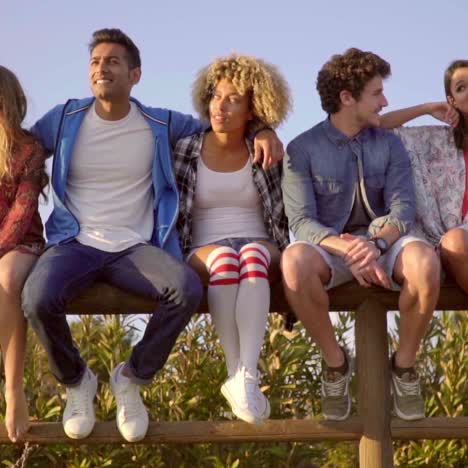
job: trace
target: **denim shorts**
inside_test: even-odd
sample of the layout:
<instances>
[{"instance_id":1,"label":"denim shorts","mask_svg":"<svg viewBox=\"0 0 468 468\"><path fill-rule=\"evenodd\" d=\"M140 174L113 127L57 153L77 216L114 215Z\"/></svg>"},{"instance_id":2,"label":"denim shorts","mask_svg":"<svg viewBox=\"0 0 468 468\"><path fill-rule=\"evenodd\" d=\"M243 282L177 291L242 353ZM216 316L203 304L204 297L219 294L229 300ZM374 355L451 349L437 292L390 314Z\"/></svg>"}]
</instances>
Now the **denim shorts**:
<instances>
[{"instance_id":1,"label":"denim shorts","mask_svg":"<svg viewBox=\"0 0 468 468\"><path fill-rule=\"evenodd\" d=\"M260 241L264 241L274 243L271 239L267 238L257 237L244 237L240 238L228 238L222 239L206 245L216 245L222 247L230 247L238 253L242 247L247 244L256 242ZM186 262L188 262L193 254L199 249L205 246L198 246L200 247L193 248L186 257Z\"/></svg>"},{"instance_id":2,"label":"denim shorts","mask_svg":"<svg viewBox=\"0 0 468 468\"><path fill-rule=\"evenodd\" d=\"M315 249L319 253L330 269L331 276L329 282L324 286L327 290L348 282L354 279L353 275L342 258L331 254L319 246L306 241L296 241L289 246L299 243L307 244ZM406 235L399 238L389 249L385 254L379 257L377 261L386 273L391 283L391 290L396 291L400 290L401 286L394 281L393 276L393 272L397 258L404 246L412 242L421 242L432 247L428 241L411 235Z\"/></svg>"}]
</instances>

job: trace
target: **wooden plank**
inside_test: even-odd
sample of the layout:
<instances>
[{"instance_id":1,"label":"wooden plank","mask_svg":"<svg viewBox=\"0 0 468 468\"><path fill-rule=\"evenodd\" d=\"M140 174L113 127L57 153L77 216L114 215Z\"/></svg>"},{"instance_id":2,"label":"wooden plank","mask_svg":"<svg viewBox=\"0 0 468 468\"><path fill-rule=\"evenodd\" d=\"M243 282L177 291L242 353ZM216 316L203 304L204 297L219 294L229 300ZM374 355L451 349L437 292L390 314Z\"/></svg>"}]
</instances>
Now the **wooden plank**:
<instances>
[{"instance_id":1,"label":"wooden plank","mask_svg":"<svg viewBox=\"0 0 468 468\"><path fill-rule=\"evenodd\" d=\"M331 422L314 419L292 420L269 420L259 425L253 425L240 421L199 421L151 422L146 438L141 443L147 444L164 443L205 443L209 442L218 443L310 441L337 440L335 441L358 440L362 432L362 426L359 418L355 417L343 422ZM90 436L82 440L73 440L68 438L63 431L61 423L34 422L24 441L40 444L54 444L58 443L83 444L121 443L125 442L117 430L115 422L98 422ZM5 428L1 424L0 429L0 443L8 443Z\"/></svg>"},{"instance_id":2,"label":"wooden plank","mask_svg":"<svg viewBox=\"0 0 468 468\"><path fill-rule=\"evenodd\" d=\"M356 345L358 388L358 406L363 425L363 435L360 441L359 448L360 468L388 468L393 467L393 453L390 426L390 407L387 324L385 309L378 301L372 298L364 301L358 310L356 320Z\"/></svg>"},{"instance_id":3,"label":"wooden plank","mask_svg":"<svg viewBox=\"0 0 468 468\"><path fill-rule=\"evenodd\" d=\"M393 438L401 440L415 440L428 439L432 440L445 439L451 439L468 440L468 417L433 417L415 421L404 421L398 418L392 419L391 429Z\"/></svg>"},{"instance_id":4,"label":"wooden plank","mask_svg":"<svg viewBox=\"0 0 468 468\"><path fill-rule=\"evenodd\" d=\"M119 314L152 313L158 307L155 301L143 298L136 295L124 292L115 287L105 283L97 283L67 306L66 314L73 314L89 315L98 314ZM378 301L388 310L398 310L398 292L388 291L382 288L375 287L368 289L360 287L355 281L330 290L330 310L339 311L357 310L366 299L374 299ZM468 296L453 283L444 283L437 308L441 310L468 310ZM270 311L284 313L290 310L283 293L281 283L272 284L271 306ZM200 314L208 311L206 300L204 300L199 309Z\"/></svg>"},{"instance_id":5,"label":"wooden plank","mask_svg":"<svg viewBox=\"0 0 468 468\"><path fill-rule=\"evenodd\" d=\"M363 425L359 417L352 417L343 422L336 422L313 419L295 420L268 420L264 424L255 426L239 421L197 421L151 422L147 437L140 443L147 444L172 443L190 444L196 443L280 442L297 441L311 442L328 440L337 441L350 441L359 440L363 432ZM394 440L443 439L468 439L468 417L449 418L443 417L434 417L417 421L407 422L396 418L392 420L391 429ZM118 432L114 421L98 422L90 437L80 441L69 439L64 433L60 422L34 422L25 440L42 445L47 445L60 443L92 445L106 443L120 444L125 442ZM10 443L3 424L0 424L0 444Z\"/></svg>"}]
</instances>

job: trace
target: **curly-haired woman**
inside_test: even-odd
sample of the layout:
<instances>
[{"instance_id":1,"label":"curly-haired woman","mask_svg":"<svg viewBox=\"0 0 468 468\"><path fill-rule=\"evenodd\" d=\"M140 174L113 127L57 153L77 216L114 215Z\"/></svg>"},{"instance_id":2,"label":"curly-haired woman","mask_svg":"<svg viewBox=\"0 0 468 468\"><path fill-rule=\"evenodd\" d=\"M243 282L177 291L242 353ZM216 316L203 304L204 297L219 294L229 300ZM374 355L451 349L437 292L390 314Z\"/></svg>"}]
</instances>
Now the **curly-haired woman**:
<instances>
[{"instance_id":1,"label":"curly-haired woman","mask_svg":"<svg viewBox=\"0 0 468 468\"><path fill-rule=\"evenodd\" d=\"M207 292L209 309L225 354L228 377L220 389L237 417L251 423L258 423L269 417L270 407L268 400L260 390L257 366L268 316L270 293L269 281L278 278L280 252L288 243L288 228L281 195L281 165L275 164L266 169L253 161L253 150L248 136L263 126L275 127L285 120L292 103L287 84L276 68L259 59L243 55L232 55L217 60L201 70L193 86L193 103L200 116L211 123L210 131L179 140L175 149L175 171L180 193L180 213L178 223L182 246L188 262L199 274L208 286Z\"/></svg>"},{"instance_id":2,"label":"curly-haired woman","mask_svg":"<svg viewBox=\"0 0 468 468\"><path fill-rule=\"evenodd\" d=\"M5 67L0 66L0 347L4 357L6 413L5 423L9 438L14 442L20 439L28 429L28 410L22 382L23 378L26 337L26 324L21 307L21 293L25 280L43 247L42 226L38 210L38 198L42 188L47 184L47 177L44 171L44 155L42 149L29 133L22 129L21 125L26 113L26 101L24 93L15 75Z\"/></svg>"},{"instance_id":3,"label":"curly-haired woman","mask_svg":"<svg viewBox=\"0 0 468 468\"><path fill-rule=\"evenodd\" d=\"M435 125L397 128L393 131L400 137L408 150L412 163L417 199L416 225L427 239L440 248L441 260L444 268L464 291L468 293L468 159L468 60L455 60L447 68L444 75L444 83L447 102L428 103L387 113L382 118L382 125L388 128L397 127L419 116L429 114L454 126Z\"/></svg>"}]
</instances>

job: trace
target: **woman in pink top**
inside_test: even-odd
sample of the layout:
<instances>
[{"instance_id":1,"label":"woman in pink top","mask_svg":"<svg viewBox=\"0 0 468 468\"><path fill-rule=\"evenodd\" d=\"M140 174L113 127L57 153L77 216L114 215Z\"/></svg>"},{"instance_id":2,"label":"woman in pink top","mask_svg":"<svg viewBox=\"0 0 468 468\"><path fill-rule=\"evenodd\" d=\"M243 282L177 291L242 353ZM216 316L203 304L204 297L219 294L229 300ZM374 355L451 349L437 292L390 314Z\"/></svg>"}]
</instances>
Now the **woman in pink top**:
<instances>
[{"instance_id":1,"label":"woman in pink top","mask_svg":"<svg viewBox=\"0 0 468 468\"><path fill-rule=\"evenodd\" d=\"M444 80L447 102L429 103L388 113L382 117L382 126L389 128L397 127L417 117L429 114L452 125L450 126L428 126L399 128L394 131L401 137L409 153L412 163L416 188L417 204L416 229L435 245L439 245L443 266L464 291L468 293L468 135L468 60L456 60L451 63L445 72Z\"/></svg>"},{"instance_id":2,"label":"woman in pink top","mask_svg":"<svg viewBox=\"0 0 468 468\"><path fill-rule=\"evenodd\" d=\"M41 147L28 132L22 129L21 125L26 113L26 98L15 74L0 65L0 346L4 361L6 410L5 423L9 438L14 442L20 439L28 429L28 411L23 386L23 376L26 335L26 324L21 307L21 292L27 276L44 246L43 231L38 209L38 197L48 180L44 170L44 154Z\"/></svg>"}]
</instances>

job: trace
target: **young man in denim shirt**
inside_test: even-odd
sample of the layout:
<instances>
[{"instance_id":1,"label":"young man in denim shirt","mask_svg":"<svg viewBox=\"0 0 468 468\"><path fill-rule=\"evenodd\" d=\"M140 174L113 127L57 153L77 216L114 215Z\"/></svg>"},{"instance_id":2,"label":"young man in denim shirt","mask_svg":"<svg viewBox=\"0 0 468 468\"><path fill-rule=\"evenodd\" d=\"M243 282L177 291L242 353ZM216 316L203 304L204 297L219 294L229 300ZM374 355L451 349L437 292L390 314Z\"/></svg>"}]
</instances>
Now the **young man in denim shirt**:
<instances>
[{"instance_id":1,"label":"young man in denim shirt","mask_svg":"<svg viewBox=\"0 0 468 468\"><path fill-rule=\"evenodd\" d=\"M399 302L401 315L399 348L391 358L392 378L395 411L399 417L410 420L424 417L424 403L420 392L419 379L414 367L417 351L430 321L438 298L440 282L440 264L434 249L423 241L407 234L415 217L415 199L409 158L401 142L395 135L379 128L379 112L388 104L383 92L383 81L390 73L390 65L375 54L350 48L342 55L335 55L322 68L318 75L317 86L323 108L328 115L327 119L295 138L288 146L284 166L283 192L287 217L296 240L284 253L282 264L286 296L296 314L320 348L323 356L322 397L323 414L327 419L342 420L349 416L351 405L349 386L351 368L347 355L337 342L328 312L329 302L327 290L354 279L365 288L374 285L401 291Z\"/></svg>"}]
</instances>

